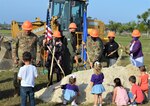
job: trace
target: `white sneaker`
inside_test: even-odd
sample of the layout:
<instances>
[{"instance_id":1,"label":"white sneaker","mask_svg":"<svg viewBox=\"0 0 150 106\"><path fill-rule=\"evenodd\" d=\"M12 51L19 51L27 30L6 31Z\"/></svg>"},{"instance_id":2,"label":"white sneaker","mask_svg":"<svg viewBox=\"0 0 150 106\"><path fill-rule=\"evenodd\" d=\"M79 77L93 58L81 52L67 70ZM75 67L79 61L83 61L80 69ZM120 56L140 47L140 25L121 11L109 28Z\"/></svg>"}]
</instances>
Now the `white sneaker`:
<instances>
[{"instance_id":1,"label":"white sneaker","mask_svg":"<svg viewBox=\"0 0 150 106\"><path fill-rule=\"evenodd\" d=\"M66 105L67 103L67 101L65 99L63 102L63 105Z\"/></svg>"},{"instance_id":2,"label":"white sneaker","mask_svg":"<svg viewBox=\"0 0 150 106\"><path fill-rule=\"evenodd\" d=\"M99 106L102 106L102 104L99 104Z\"/></svg>"},{"instance_id":3,"label":"white sneaker","mask_svg":"<svg viewBox=\"0 0 150 106\"><path fill-rule=\"evenodd\" d=\"M78 106L75 101L72 101L71 106Z\"/></svg>"},{"instance_id":4,"label":"white sneaker","mask_svg":"<svg viewBox=\"0 0 150 106\"><path fill-rule=\"evenodd\" d=\"M128 106L138 106L135 104L131 104Z\"/></svg>"}]
</instances>

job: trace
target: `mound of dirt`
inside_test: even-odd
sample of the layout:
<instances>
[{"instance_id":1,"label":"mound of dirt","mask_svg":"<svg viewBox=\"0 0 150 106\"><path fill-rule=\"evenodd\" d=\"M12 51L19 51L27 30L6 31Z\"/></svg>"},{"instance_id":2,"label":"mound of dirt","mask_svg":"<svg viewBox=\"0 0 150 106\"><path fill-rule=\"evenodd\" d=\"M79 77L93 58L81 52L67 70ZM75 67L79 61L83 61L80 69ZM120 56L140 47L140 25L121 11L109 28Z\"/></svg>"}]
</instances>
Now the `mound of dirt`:
<instances>
[{"instance_id":1,"label":"mound of dirt","mask_svg":"<svg viewBox=\"0 0 150 106\"><path fill-rule=\"evenodd\" d=\"M12 62L13 64L12 59L5 59L4 57L0 63L0 71L4 71L5 69L5 71L11 69L13 67Z\"/></svg>"},{"instance_id":2,"label":"mound of dirt","mask_svg":"<svg viewBox=\"0 0 150 106\"><path fill-rule=\"evenodd\" d=\"M117 77L119 77L121 80L124 87L128 90L132 87L131 86L128 80L129 76L134 75L137 77L138 77L140 73L137 67L135 67L131 65L126 66L126 67L114 65L114 66L107 68L103 68L102 71L104 75L104 80L103 84L106 90L103 94L103 98L105 103L109 103L111 102L113 87L108 85L109 84L113 84L113 80ZM92 69L90 70L81 71L73 73L77 77L77 81L76 83L79 87L81 94L78 99L78 102L82 104L93 103L93 96L89 88L89 84L90 82L91 76L93 73ZM62 102L62 89L58 89L54 91L53 92L53 88L59 85L62 85L68 83L69 76L65 76L61 81L61 82L55 84L47 88L44 88L39 91L35 93L35 97L40 99L46 102L55 102L59 103Z\"/></svg>"}]
</instances>

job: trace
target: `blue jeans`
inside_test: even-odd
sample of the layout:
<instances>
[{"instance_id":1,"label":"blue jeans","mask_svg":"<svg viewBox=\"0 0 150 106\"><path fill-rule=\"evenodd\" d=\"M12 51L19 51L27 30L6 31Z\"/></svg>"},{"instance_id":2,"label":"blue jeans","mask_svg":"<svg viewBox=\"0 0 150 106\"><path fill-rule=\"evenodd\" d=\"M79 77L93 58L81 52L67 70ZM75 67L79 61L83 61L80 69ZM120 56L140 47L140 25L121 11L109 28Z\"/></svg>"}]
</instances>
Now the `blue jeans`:
<instances>
[{"instance_id":1,"label":"blue jeans","mask_svg":"<svg viewBox=\"0 0 150 106\"><path fill-rule=\"evenodd\" d=\"M132 92L128 92L128 96L130 100L133 99L133 95ZM137 104L135 100L134 102L131 103L132 105Z\"/></svg>"},{"instance_id":2,"label":"blue jeans","mask_svg":"<svg viewBox=\"0 0 150 106\"><path fill-rule=\"evenodd\" d=\"M34 92L34 88L32 87L22 87L21 85L20 90L21 102L21 106L27 106L27 96L29 96L30 106L35 106Z\"/></svg>"}]
</instances>

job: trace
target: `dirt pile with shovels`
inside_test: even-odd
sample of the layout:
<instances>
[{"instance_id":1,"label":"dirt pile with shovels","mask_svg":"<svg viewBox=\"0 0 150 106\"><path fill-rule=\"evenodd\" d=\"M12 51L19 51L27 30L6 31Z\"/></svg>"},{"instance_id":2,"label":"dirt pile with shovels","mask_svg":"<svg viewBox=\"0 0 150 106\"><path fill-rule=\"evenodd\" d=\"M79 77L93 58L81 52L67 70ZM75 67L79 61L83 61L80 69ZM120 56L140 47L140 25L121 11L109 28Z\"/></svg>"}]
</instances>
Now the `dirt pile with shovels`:
<instances>
[{"instance_id":1,"label":"dirt pile with shovels","mask_svg":"<svg viewBox=\"0 0 150 106\"><path fill-rule=\"evenodd\" d=\"M138 68L131 65L126 66L126 67L114 65L114 66L107 68L103 68L102 71L103 72L105 77L104 80L103 84L106 90L103 94L103 98L105 103L109 103L111 102L113 87L108 85L109 84L113 84L113 80L117 77L119 77L121 80L124 87L128 90L132 87L131 86L128 79L130 77L128 76L135 75L138 79L140 72ZM79 72L71 73L77 76L77 81L76 83L79 87L81 94L79 98L78 97L78 102L82 104L91 103L93 102L93 95L92 95L90 90L89 87L91 76L93 74L93 70L91 69L92 70L77 71ZM62 85L68 83L69 76L65 76L61 81L61 82L55 84L47 88L44 88L39 91L35 93L36 98L38 98L46 102L55 102L59 103L62 102L62 89L58 89L54 91L53 92L53 88L59 85Z\"/></svg>"}]
</instances>

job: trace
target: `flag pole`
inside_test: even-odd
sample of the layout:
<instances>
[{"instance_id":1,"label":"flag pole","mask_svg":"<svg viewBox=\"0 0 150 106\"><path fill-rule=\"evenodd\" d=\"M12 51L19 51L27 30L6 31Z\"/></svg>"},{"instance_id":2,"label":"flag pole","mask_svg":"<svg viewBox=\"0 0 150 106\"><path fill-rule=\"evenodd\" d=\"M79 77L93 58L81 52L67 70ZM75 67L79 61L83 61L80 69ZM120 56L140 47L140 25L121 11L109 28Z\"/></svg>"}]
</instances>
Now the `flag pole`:
<instances>
[{"instance_id":1,"label":"flag pole","mask_svg":"<svg viewBox=\"0 0 150 106\"><path fill-rule=\"evenodd\" d=\"M86 63L87 57L85 45L86 45L87 37L88 32L87 31L87 4L86 2L84 8L83 21L83 33L82 42L83 40L82 45L82 56L84 64L85 70L86 68Z\"/></svg>"}]
</instances>

